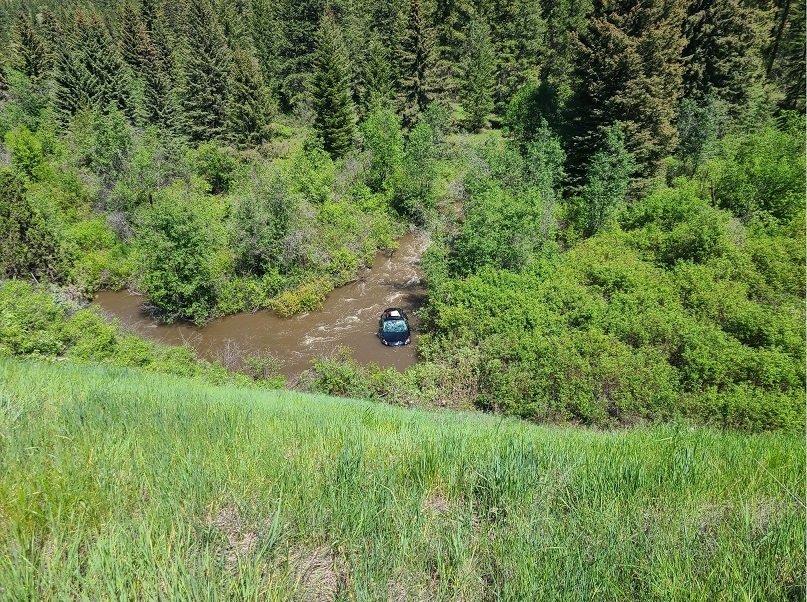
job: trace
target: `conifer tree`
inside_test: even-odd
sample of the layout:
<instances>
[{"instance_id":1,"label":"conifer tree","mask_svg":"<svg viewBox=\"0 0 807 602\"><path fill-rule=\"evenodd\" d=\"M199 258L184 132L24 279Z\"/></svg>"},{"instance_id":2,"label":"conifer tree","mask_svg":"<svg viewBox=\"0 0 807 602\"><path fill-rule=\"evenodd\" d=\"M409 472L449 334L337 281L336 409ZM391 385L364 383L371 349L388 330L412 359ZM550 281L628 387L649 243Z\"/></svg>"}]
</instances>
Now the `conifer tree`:
<instances>
[{"instance_id":1,"label":"conifer tree","mask_svg":"<svg viewBox=\"0 0 807 602\"><path fill-rule=\"evenodd\" d=\"M267 129L271 116L272 109L270 96L263 82L262 74L256 59L251 51L237 46L233 51L233 60L229 84L227 114L227 134L233 140L242 144L251 144L258 143L267 136Z\"/></svg>"},{"instance_id":2,"label":"conifer tree","mask_svg":"<svg viewBox=\"0 0 807 602\"><path fill-rule=\"evenodd\" d=\"M461 90L463 82L462 64L467 48L467 36L472 18L479 18L477 11L470 0L435 0L432 19L435 29L437 59L435 69L439 84L435 95L441 99L454 98Z\"/></svg>"},{"instance_id":3,"label":"conifer tree","mask_svg":"<svg viewBox=\"0 0 807 602\"><path fill-rule=\"evenodd\" d=\"M545 36L547 48L547 54L541 70L541 77L556 90L561 101L568 99L572 92L572 74L574 66L575 52L575 45L573 39L574 33L584 31L587 26L587 16L591 9L592 0L559 0L548 5L546 13L546 23Z\"/></svg>"},{"instance_id":4,"label":"conifer tree","mask_svg":"<svg viewBox=\"0 0 807 602\"><path fill-rule=\"evenodd\" d=\"M323 15L317 38L317 43L314 59L314 69L312 93L315 113L315 127L322 139L324 149L334 158L342 156L352 147L355 134L355 111L352 99L349 68L344 45L339 27L332 12L326 9Z\"/></svg>"},{"instance_id":5,"label":"conifer tree","mask_svg":"<svg viewBox=\"0 0 807 602\"><path fill-rule=\"evenodd\" d=\"M806 29L807 22L804 17L807 10L804 0L793 0L786 17L785 25L781 27L783 34L776 33L780 36L779 43L774 45L771 54L767 71L772 80L777 82L784 96L780 104L783 108L797 111L801 113L805 113L805 102L807 67L805 59Z\"/></svg>"},{"instance_id":6,"label":"conifer tree","mask_svg":"<svg viewBox=\"0 0 807 602\"><path fill-rule=\"evenodd\" d=\"M503 113L512 96L529 80L537 78L539 67L543 62L547 51L544 43L545 22L542 15L542 8L539 0L500 0L491 4L489 20L491 31L491 38L497 60L495 100L497 112Z\"/></svg>"},{"instance_id":7,"label":"conifer tree","mask_svg":"<svg viewBox=\"0 0 807 602\"><path fill-rule=\"evenodd\" d=\"M252 0L251 21L251 35L265 84L273 95L278 93L279 58L281 42L280 38L281 28L276 12L277 3L270 0Z\"/></svg>"},{"instance_id":8,"label":"conifer tree","mask_svg":"<svg viewBox=\"0 0 807 602\"><path fill-rule=\"evenodd\" d=\"M618 123L625 133L625 145L635 158L637 165L638 184L645 183L659 172L663 158L671 153L677 144L677 132L674 126L677 104L682 92L682 67L681 53L685 42L682 32L684 9L682 0L596 0L589 30L577 36L578 52L575 72L576 86L575 97L569 107L569 124L565 132L569 159L568 169L573 184L578 184L592 155L602 148L607 128Z\"/></svg>"},{"instance_id":9,"label":"conifer tree","mask_svg":"<svg viewBox=\"0 0 807 602\"><path fill-rule=\"evenodd\" d=\"M140 50L143 63L141 74L144 85L144 94L143 103L147 121L168 131L178 133L180 129L180 112L173 80L172 80L167 62L159 47L152 43L151 39L147 36L144 40L144 45Z\"/></svg>"},{"instance_id":10,"label":"conifer tree","mask_svg":"<svg viewBox=\"0 0 807 602\"><path fill-rule=\"evenodd\" d=\"M298 106L308 87L313 66L314 53L317 39L317 34L324 8L324 0L278 0L276 8L281 26L278 62L278 85L280 92L280 100L284 110Z\"/></svg>"},{"instance_id":11,"label":"conifer tree","mask_svg":"<svg viewBox=\"0 0 807 602\"><path fill-rule=\"evenodd\" d=\"M484 20L476 18L471 21L467 38L465 56L461 64L461 69L463 82L462 89L462 103L467 115L467 125L472 131L477 131L486 125L487 117L493 109L493 97L495 77L495 59L490 39L490 28Z\"/></svg>"},{"instance_id":12,"label":"conifer tree","mask_svg":"<svg viewBox=\"0 0 807 602\"><path fill-rule=\"evenodd\" d=\"M370 113L389 104L394 93L395 71L390 61L390 54L388 48L376 34L371 39L362 68L361 83L361 100L365 113Z\"/></svg>"},{"instance_id":13,"label":"conifer tree","mask_svg":"<svg viewBox=\"0 0 807 602\"><path fill-rule=\"evenodd\" d=\"M123 62L103 23L97 14L78 10L73 31L66 48L59 53L54 78L56 86L54 102L57 112L66 121L83 108L97 107L103 110L112 103L124 111L130 107L129 79L125 71Z\"/></svg>"},{"instance_id":14,"label":"conifer tree","mask_svg":"<svg viewBox=\"0 0 807 602\"><path fill-rule=\"evenodd\" d=\"M402 44L400 61L401 71L399 105L404 125L409 128L416 122L419 114L424 111L434 98L437 86L436 75L435 33L430 24L425 10L419 0L411 0L406 32Z\"/></svg>"},{"instance_id":15,"label":"conifer tree","mask_svg":"<svg viewBox=\"0 0 807 602\"><path fill-rule=\"evenodd\" d=\"M227 113L227 88L231 57L222 31L209 0L189 0L186 14L186 33L182 65L182 79L181 98L186 135L194 142L220 138L224 135Z\"/></svg>"},{"instance_id":16,"label":"conifer tree","mask_svg":"<svg viewBox=\"0 0 807 602\"><path fill-rule=\"evenodd\" d=\"M28 14L23 11L19 11L12 37L13 55L12 63L15 68L27 76L33 83L37 83L49 75L53 65L53 58L43 38L36 30Z\"/></svg>"},{"instance_id":17,"label":"conifer tree","mask_svg":"<svg viewBox=\"0 0 807 602\"><path fill-rule=\"evenodd\" d=\"M119 42L121 57L137 75L142 71L145 60L143 54L145 47L149 44L148 33L139 13L132 0L125 0L122 5L119 20Z\"/></svg>"},{"instance_id":18,"label":"conifer tree","mask_svg":"<svg viewBox=\"0 0 807 602\"><path fill-rule=\"evenodd\" d=\"M805 10L805 0L774 0L773 24L764 53L766 77L777 87L782 97L779 103L782 108L805 112L805 76L807 72L805 65Z\"/></svg>"},{"instance_id":19,"label":"conifer tree","mask_svg":"<svg viewBox=\"0 0 807 602\"><path fill-rule=\"evenodd\" d=\"M684 90L687 97L702 100L707 97L714 97L728 104L730 116L737 119L764 95L763 84L765 75L762 58L762 48L765 39L764 20L759 11L748 7L738 0L694 0L688 4L684 30L687 40L683 53L685 64L683 78Z\"/></svg>"}]
</instances>

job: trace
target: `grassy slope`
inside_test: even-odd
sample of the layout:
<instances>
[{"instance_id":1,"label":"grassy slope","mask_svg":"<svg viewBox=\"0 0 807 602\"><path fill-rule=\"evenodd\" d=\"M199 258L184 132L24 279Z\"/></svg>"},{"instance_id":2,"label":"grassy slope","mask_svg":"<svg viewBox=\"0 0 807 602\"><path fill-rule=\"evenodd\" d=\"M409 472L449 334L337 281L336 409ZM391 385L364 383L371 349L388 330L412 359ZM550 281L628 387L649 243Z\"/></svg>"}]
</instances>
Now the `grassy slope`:
<instances>
[{"instance_id":1,"label":"grassy slope","mask_svg":"<svg viewBox=\"0 0 807 602\"><path fill-rule=\"evenodd\" d=\"M771 476L799 495L804 495L805 443L803 435L746 435L670 426L613 432L549 428L477 414L431 413L331 398L208 386L175 377L109 368L31 363L0 358L0 599L169 599L546 600L778 600L797 599L804 595L805 511Z\"/></svg>"}]
</instances>

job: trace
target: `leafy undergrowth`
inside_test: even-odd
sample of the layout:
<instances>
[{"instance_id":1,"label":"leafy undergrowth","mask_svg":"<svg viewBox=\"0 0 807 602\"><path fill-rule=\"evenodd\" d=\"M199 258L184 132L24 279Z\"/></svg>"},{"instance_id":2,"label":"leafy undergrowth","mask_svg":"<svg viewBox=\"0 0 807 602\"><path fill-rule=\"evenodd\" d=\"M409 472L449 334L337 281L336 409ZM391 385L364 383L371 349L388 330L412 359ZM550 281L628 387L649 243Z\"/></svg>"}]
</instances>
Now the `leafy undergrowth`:
<instances>
[{"instance_id":1,"label":"leafy undergrowth","mask_svg":"<svg viewBox=\"0 0 807 602\"><path fill-rule=\"evenodd\" d=\"M752 435L670 425L616 432L542 427L480 414L408 411L386 405L285 392L212 386L180 378L123 368L27 362L5 357L0 360L0 597L7 599L532 600L584 599L613 600L793 600L804 598L805 533L804 491L805 443L803 435L776 433Z\"/></svg>"}]
</instances>

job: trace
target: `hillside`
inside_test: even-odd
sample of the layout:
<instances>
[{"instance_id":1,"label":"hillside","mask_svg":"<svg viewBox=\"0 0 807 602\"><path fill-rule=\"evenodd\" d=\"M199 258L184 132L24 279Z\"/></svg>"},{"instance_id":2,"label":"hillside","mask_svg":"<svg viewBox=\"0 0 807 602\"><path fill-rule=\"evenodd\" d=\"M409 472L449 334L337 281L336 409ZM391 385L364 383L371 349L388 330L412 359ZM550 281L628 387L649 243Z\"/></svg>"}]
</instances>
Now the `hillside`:
<instances>
[{"instance_id":1,"label":"hillside","mask_svg":"<svg viewBox=\"0 0 807 602\"><path fill-rule=\"evenodd\" d=\"M0 597L4 599L451 600L795 600L804 598L805 532L804 494L805 442L802 434L772 433L751 435L672 425L612 432L545 427L483 414L404 410L386 405L285 392L212 386L178 377L118 368L1 359L0 364Z\"/></svg>"}]
</instances>

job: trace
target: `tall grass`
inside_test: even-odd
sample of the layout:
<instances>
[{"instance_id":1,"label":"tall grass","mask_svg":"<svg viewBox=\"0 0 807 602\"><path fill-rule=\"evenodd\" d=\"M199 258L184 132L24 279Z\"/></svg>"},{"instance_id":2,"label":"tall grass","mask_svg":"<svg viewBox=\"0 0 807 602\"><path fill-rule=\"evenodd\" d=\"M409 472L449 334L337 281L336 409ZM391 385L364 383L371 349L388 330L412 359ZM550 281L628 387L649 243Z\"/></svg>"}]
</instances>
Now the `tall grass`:
<instances>
[{"instance_id":1,"label":"tall grass","mask_svg":"<svg viewBox=\"0 0 807 602\"><path fill-rule=\"evenodd\" d=\"M30 363L0 358L0 598L14 600L219 600L802 600L805 590L805 437L776 433L749 435L672 425L616 432L541 427L485 415L405 410L371 403L291 393L214 387L175 377L118 368Z\"/></svg>"}]
</instances>

